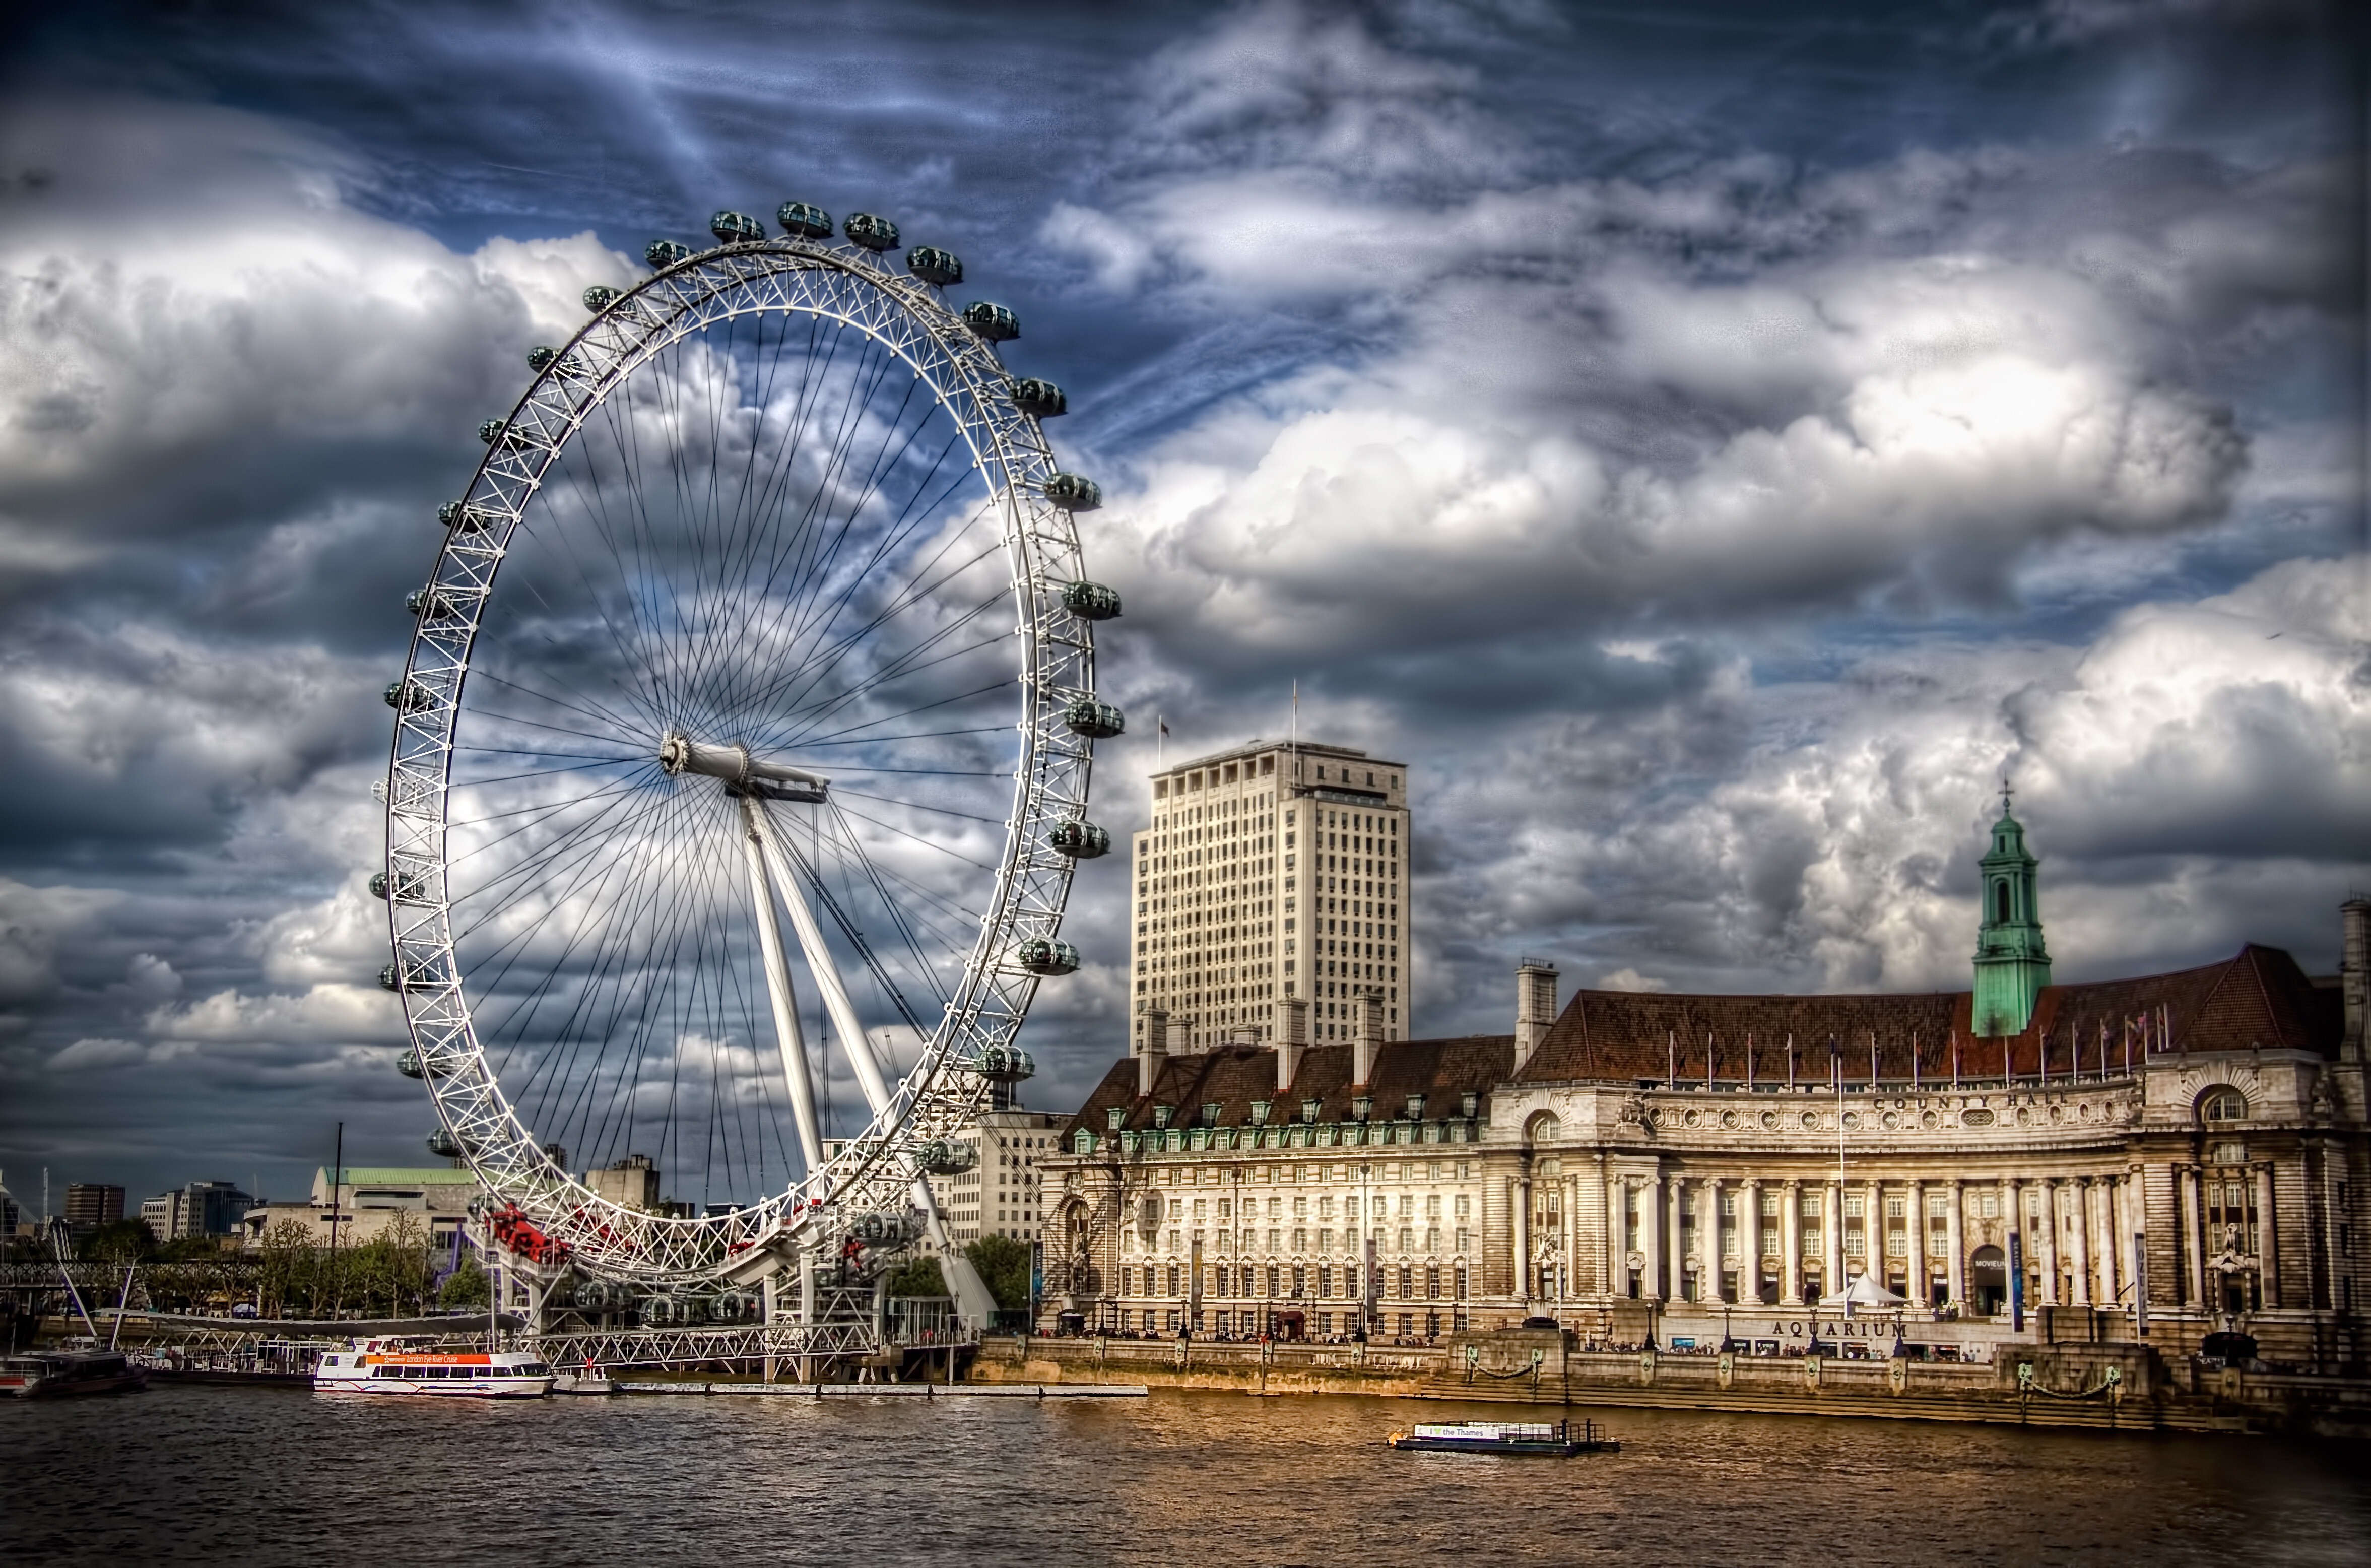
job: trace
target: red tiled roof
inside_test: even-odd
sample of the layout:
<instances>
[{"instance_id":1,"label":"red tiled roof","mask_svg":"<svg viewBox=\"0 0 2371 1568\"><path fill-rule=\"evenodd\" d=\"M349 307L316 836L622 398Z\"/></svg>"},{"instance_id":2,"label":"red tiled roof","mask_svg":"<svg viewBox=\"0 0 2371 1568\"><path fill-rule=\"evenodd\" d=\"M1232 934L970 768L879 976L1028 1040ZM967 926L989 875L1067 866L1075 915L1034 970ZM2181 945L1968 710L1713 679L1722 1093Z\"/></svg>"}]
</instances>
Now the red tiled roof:
<instances>
[{"instance_id":1,"label":"red tiled roof","mask_svg":"<svg viewBox=\"0 0 2371 1568\"><path fill-rule=\"evenodd\" d=\"M1583 991L1573 996L1518 1078L1523 1082L1705 1080L1708 1070L1719 1081L1785 1082L1791 1038L1795 1074L1824 1082L1831 1072L1832 1048L1841 1051L1848 1082L1875 1077L1889 1081L1949 1081L1955 1051L1967 1075L1996 1075L2006 1063L2017 1074L2069 1070L2078 1051L2083 1067L2096 1072L2103 1048L2111 1068L2122 1065L2128 1029L2135 1062L2153 1038L2175 1051L2295 1048L2334 1056L2342 1028L2335 994L2312 983L2286 951L2250 945L2229 960L2169 974L2044 988L2029 1030L2008 1040L1974 1039L1971 1029L1972 993L1763 996L1683 995Z\"/></svg>"},{"instance_id":2,"label":"red tiled roof","mask_svg":"<svg viewBox=\"0 0 2371 1568\"><path fill-rule=\"evenodd\" d=\"M1198 1123L1204 1104L1218 1104L1220 1126L1247 1126L1253 1100L1270 1101L1272 1123L1298 1120L1303 1099L1319 1098L1318 1121L1347 1121L1354 1096L1371 1096L1375 1120L1405 1117L1408 1096L1424 1094L1427 1117L1456 1116L1463 1093L1485 1094L1509 1075L1514 1056L1511 1035L1385 1042L1379 1049L1372 1083L1361 1089L1350 1084L1354 1049L1346 1043L1307 1047L1289 1091L1276 1092L1276 1056L1272 1049L1239 1044L1165 1058L1151 1098L1136 1096L1137 1066L1132 1058L1116 1062L1062 1132L1065 1142L1077 1126L1105 1132L1109 1108L1123 1109L1125 1129L1151 1127L1155 1104L1173 1107L1172 1126Z\"/></svg>"}]
</instances>

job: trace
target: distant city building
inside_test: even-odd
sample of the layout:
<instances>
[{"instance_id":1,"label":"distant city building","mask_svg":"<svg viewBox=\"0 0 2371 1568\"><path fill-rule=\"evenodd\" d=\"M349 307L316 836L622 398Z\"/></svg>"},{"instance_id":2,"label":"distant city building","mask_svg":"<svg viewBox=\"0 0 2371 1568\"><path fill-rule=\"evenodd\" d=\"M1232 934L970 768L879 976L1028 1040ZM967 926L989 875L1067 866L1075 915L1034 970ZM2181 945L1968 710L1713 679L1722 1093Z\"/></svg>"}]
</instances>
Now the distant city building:
<instances>
[{"instance_id":1,"label":"distant city building","mask_svg":"<svg viewBox=\"0 0 2371 1568\"><path fill-rule=\"evenodd\" d=\"M120 1186L87 1183L71 1183L66 1190L64 1213L70 1229L79 1237L104 1225L119 1222L124 1217L125 1189Z\"/></svg>"},{"instance_id":2,"label":"distant city building","mask_svg":"<svg viewBox=\"0 0 2371 1568\"><path fill-rule=\"evenodd\" d=\"M242 1216L247 1243L253 1246L281 1219L297 1220L316 1245L329 1246L334 1228L339 1246L361 1246L386 1232L400 1215L410 1214L434 1246L447 1247L468 1221L469 1207L480 1191L472 1172L450 1167L342 1167L334 1185L330 1167L318 1167L307 1202L257 1204Z\"/></svg>"},{"instance_id":3,"label":"distant city building","mask_svg":"<svg viewBox=\"0 0 2371 1568\"><path fill-rule=\"evenodd\" d=\"M257 1201L227 1180L196 1181L144 1202L139 1216L160 1241L182 1239L193 1237L229 1237L240 1235L246 1215Z\"/></svg>"},{"instance_id":4,"label":"distant city building","mask_svg":"<svg viewBox=\"0 0 2371 1568\"><path fill-rule=\"evenodd\" d=\"M25 1217L13 1193L4 1186L0 1186L0 1239L13 1238L29 1231Z\"/></svg>"},{"instance_id":5,"label":"distant city building","mask_svg":"<svg viewBox=\"0 0 2371 1568\"><path fill-rule=\"evenodd\" d=\"M630 1154L603 1169L583 1172L582 1180L598 1195L626 1208L654 1214L661 1211L661 1176L653 1160L648 1156Z\"/></svg>"},{"instance_id":6,"label":"distant city building","mask_svg":"<svg viewBox=\"0 0 2371 1568\"><path fill-rule=\"evenodd\" d=\"M1064 1115L1017 1109L993 1109L981 1111L974 1122L955 1136L977 1156L970 1170L929 1179L952 1240L959 1246L987 1236L1002 1236L1034 1244L1039 1238L1038 1164L1053 1148L1058 1132L1069 1119Z\"/></svg>"},{"instance_id":7,"label":"distant city building","mask_svg":"<svg viewBox=\"0 0 2371 1568\"><path fill-rule=\"evenodd\" d=\"M1381 1002L1383 1039L1405 1038L1414 1014L1408 874L1411 823L1405 765L1329 744L1256 742L1162 770L1151 777L1151 825L1133 840L1132 947L1133 1048L1140 1051L1157 1014L1167 1023L1166 1050L1190 1053L1230 1042L1273 1042L1290 1036L1290 1014L1306 1009L1308 1040L1342 1042L1354 1036L1359 998L1371 989Z\"/></svg>"},{"instance_id":8,"label":"distant city building","mask_svg":"<svg viewBox=\"0 0 2371 1568\"><path fill-rule=\"evenodd\" d=\"M1388 1042L1371 993L1359 1038L1341 1045L1288 1038L1171 1055L1150 1031L1068 1121L1043 1174L1049 1327L1417 1338L1551 1314L1597 1342L1801 1349L1877 1329L1837 1309L1847 1288L1903 1298L1881 1327L1946 1355L1984 1356L2013 1340L2146 1342L2178 1353L2226 1328L2256 1337L2263 1358L2320 1372L2364 1365L2371 1264L2370 899L2342 906L2340 973L2312 978L2285 952L2250 945L2228 960L2177 972L2071 984L2053 980L2024 830L2004 810L1980 867L1981 912L1971 990L1905 994L1739 996L1581 991L1558 1008L1555 968L1526 959L1518 971L1512 1035Z\"/></svg>"}]
</instances>

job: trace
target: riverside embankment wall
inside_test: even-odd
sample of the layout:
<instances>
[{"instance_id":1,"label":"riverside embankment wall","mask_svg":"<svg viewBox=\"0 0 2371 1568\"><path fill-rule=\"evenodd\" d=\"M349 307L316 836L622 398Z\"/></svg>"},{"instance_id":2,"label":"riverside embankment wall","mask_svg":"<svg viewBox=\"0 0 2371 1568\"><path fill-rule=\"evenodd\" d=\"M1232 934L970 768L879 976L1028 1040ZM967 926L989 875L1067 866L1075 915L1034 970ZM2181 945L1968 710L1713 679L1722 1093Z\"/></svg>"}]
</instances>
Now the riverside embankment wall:
<instances>
[{"instance_id":1,"label":"riverside embankment wall","mask_svg":"<svg viewBox=\"0 0 2371 1568\"><path fill-rule=\"evenodd\" d=\"M1038 1383L1115 1382L1262 1395L1343 1393L1535 1405L1646 1408L1990 1423L2119 1431L2307 1432L2337 1436L2371 1437L2371 1380L2168 1368L2148 1348L2136 1346L2018 1347L1991 1365L1580 1350L1545 1330L1470 1337L1439 1347L1222 1343L1191 1341L993 1338L985 1342L969 1376L976 1380Z\"/></svg>"}]
</instances>

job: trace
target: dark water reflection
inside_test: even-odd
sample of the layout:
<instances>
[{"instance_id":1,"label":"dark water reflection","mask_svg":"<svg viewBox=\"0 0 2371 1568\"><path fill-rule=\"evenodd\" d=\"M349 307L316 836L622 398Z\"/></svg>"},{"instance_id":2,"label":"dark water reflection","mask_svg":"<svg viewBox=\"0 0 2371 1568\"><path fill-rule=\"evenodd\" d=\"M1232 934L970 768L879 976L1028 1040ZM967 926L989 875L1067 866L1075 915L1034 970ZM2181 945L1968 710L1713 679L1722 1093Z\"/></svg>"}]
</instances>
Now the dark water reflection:
<instances>
[{"instance_id":1,"label":"dark water reflection","mask_svg":"<svg viewBox=\"0 0 2371 1568\"><path fill-rule=\"evenodd\" d=\"M78 1404L0 1405L0 1564L164 1562L529 1564L723 1562L1322 1565L1358 1568L1475 1556L1495 1563L2220 1562L2351 1564L2371 1562L2371 1505L2361 1448L2237 1439L2132 1439L1974 1427L1623 1411L1601 1412L1628 1445L1619 1457L1517 1460L1394 1454L1379 1445L1392 1424L1493 1411L1361 1399L1271 1399L1167 1393L1127 1402L895 1401L641 1398L503 1406L353 1401L269 1390L164 1389Z\"/></svg>"}]
</instances>

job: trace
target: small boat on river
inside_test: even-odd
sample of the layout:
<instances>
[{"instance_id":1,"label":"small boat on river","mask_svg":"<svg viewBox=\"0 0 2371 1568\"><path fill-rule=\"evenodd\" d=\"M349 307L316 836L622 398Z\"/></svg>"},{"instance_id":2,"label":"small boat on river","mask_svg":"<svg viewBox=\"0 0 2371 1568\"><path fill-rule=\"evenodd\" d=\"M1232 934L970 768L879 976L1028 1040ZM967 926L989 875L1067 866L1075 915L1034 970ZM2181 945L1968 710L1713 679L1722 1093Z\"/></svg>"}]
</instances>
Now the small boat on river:
<instances>
[{"instance_id":1,"label":"small boat on river","mask_svg":"<svg viewBox=\"0 0 2371 1568\"><path fill-rule=\"evenodd\" d=\"M143 1388L147 1380L147 1370L121 1353L105 1350L61 1350L22 1353L0 1358L0 1395L25 1398L54 1398L110 1393Z\"/></svg>"},{"instance_id":2,"label":"small boat on river","mask_svg":"<svg viewBox=\"0 0 2371 1568\"><path fill-rule=\"evenodd\" d=\"M1577 1434L1569 1422L1545 1423L1467 1422L1421 1424L1389 1434L1388 1446L1404 1450L1486 1454L1567 1457L1586 1453L1618 1452L1621 1445L1586 1420Z\"/></svg>"},{"instance_id":3,"label":"small boat on river","mask_svg":"<svg viewBox=\"0 0 2371 1568\"><path fill-rule=\"evenodd\" d=\"M362 1341L349 1350L322 1354L313 1372L314 1390L357 1394L480 1399L540 1399L550 1392L555 1378L550 1367L532 1353L415 1349L393 1342Z\"/></svg>"}]
</instances>

